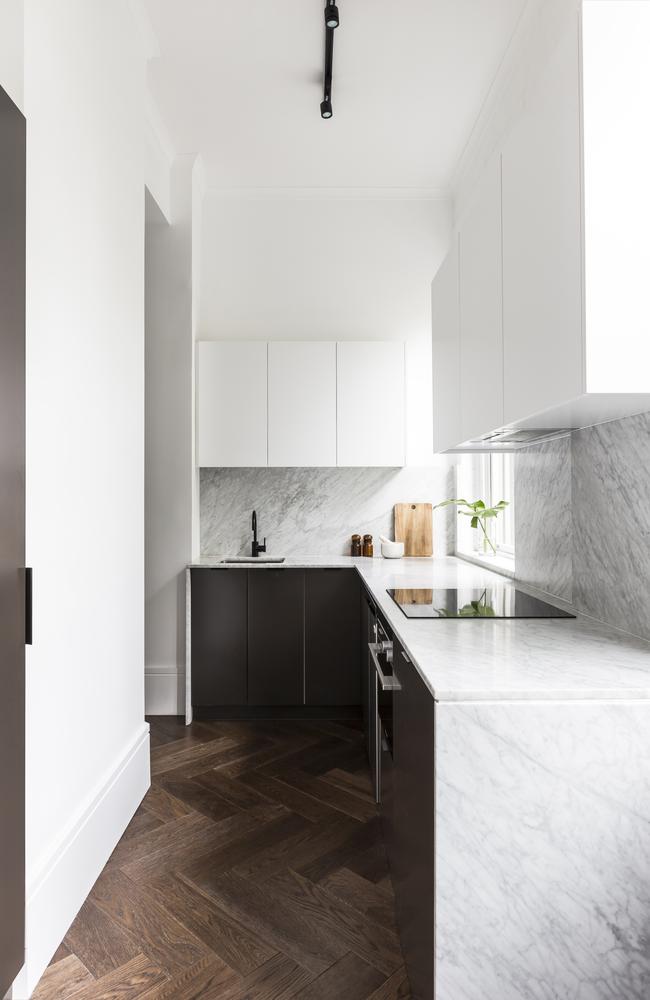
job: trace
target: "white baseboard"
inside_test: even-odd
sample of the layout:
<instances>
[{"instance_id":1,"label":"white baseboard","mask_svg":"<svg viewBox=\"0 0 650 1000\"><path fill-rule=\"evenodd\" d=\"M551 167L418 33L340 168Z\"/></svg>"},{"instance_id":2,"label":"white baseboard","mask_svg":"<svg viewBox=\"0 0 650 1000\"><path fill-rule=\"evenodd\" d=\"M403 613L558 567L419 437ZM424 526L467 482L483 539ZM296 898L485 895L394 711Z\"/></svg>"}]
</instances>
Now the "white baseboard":
<instances>
[{"instance_id":1,"label":"white baseboard","mask_svg":"<svg viewBox=\"0 0 650 1000\"><path fill-rule=\"evenodd\" d=\"M185 673L174 670L152 668L145 670L145 711L147 715L185 715Z\"/></svg>"},{"instance_id":2,"label":"white baseboard","mask_svg":"<svg viewBox=\"0 0 650 1000\"><path fill-rule=\"evenodd\" d=\"M150 784L149 727L145 723L101 783L92 799L56 846L27 891L25 965L12 989L12 1000L28 1000L53 955L145 794Z\"/></svg>"}]
</instances>

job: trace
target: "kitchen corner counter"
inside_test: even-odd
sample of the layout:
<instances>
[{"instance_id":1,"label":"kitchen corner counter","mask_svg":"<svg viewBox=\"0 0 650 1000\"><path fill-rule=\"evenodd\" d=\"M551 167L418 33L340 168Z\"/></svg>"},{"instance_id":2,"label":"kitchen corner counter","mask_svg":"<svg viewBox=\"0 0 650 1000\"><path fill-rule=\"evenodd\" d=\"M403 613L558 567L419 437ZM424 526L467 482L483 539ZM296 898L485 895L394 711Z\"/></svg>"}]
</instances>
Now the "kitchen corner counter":
<instances>
[{"instance_id":1,"label":"kitchen corner counter","mask_svg":"<svg viewBox=\"0 0 650 1000\"><path fill-rule=\"evenodd\" d=\"M487 701L650 700L650 643L578 614L576 619L436 619L408 620L387 593L388 589L477 587L496 582L534 594L566 610L569 605L475 565L456 558L406 558L399 560L320 556L286 560L283 564L225 564L219 560L202 560L188 568L253 569L257 571L299 568L355 568L437 702Z\"/></svg>"}]
</instances>

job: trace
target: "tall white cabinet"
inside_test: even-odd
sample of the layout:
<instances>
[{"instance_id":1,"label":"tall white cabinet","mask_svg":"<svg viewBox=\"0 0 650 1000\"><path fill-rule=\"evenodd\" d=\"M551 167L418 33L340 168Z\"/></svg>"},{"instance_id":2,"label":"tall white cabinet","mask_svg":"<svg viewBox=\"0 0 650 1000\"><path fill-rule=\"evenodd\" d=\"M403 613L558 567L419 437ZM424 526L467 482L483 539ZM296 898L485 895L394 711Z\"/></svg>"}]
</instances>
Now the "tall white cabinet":
<instances>
[{"instance_id":1,"label":"tall white cabinet","mask_svg":"<svg viewBox=\"0 0 650 1000\"><path fill-rule=\"evenodd\" d=\"M584 146L586 387L588 393L647 393L650 374L650 301L647 288L650 271L650 141L648 137L648 107L650 99L650 3L646 0L590 0L584 4L582 20L583 58L583 124Z\"/></svg>"},{"instance_id":2,"label":"tall white cabinet","mask_svg":"<svg viewBox=\"0 0 650 1000\"><path fill-rule=\"evenodd\" d=\"M198 462L200 466L223 467L253 467L267 464L267 343L255 341L203 341L198 343L197 400Z\"/></svg>"},{"instance_id":3,"label":"tall white cabinet","mask_svg":"<svg viewBox=\"0 0 650 1000\"><path fill-rule=\"evenodd\" d=\"M433 380L434 436L434 452L443 452L454 447L461 439L460 378L460 317L459 286L459 236L455 234L451 248L432 283Z\"/></svg>"},{"instance_id":4,"label":"tall white cabinet","mask_svg":"<svg viewBox=\"0 0 650 1000\"><path fill-rule=\"evenodd\" d=\"M459 241L460 279L460 440L469 440L481 433L485 427L501 426L504 418L503 387L502 268L501 194L501 159L496 155L486 168L460 227Z\"/></svg>"},{"instance_id":5,"label":"tall white cabinet","mask_svg":"<svg viewBox=\"0 0 650 1000\"><path fill-rule=\"evenodd\" d=\"M584 426L650 409L650 299L646 289L650 263L650 146L645 125L650 87L650 0L571 0L554 6L544 32L524 44L540 46L529 68L525 52L518 55L527 72L509 79L500 107L490 109L493 121L504 115L492 159L484 169L455 232L450 254L433 282L434 435L438 451L467 447L519 431L532 433ZM459 317L454 316L451 288L456 267L458 272Z\"/></svg>"},{"instance_id":6,"label":"tall white cabinet","mask_svg":"<svg viewBox=\"0 0 650 1000\"><path fill-rule=\"evenodd\" d=\"M403 466L405 462L405 402L404 385L405 373L404 344L400 342L346 341L337 344L337 422L338 464L342 466Z\"/></svg>"},{"instance_id":7,"label":"tall white cabinet","mask_svg":"<svg viewBox=\"0 0 650 1000\"><path fill-rule=\"evenodd\" d=\"M335 466L337 461L336 418L336 342L295 341L291 342L268 342L268 465L273 466Z\"/></svg>"},{"instance_id":8,"label":"tall white cabinet","mask_svg":"<svg viewBox=\"0 0 650 1000\"><path fill-rule=\"evenodd\" d=\"M504 417L487 428L518 420L581 395L584 389L582 318L581 181L579 50L578 21L576 17L555 49L531 95L525 111L516 122L503 147L503 315Z\"/></svg>"}]
</instances>

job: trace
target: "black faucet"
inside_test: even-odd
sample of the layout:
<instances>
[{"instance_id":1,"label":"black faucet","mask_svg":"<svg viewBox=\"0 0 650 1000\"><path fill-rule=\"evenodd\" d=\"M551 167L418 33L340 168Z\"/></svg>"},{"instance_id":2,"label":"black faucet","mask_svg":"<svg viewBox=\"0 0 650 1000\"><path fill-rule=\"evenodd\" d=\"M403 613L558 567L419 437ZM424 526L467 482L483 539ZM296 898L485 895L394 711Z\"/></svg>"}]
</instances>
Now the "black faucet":
<instances>
[{"instance_id":1,"label":"black faucet","mask_svg":"<svg viewBox=\"0 0 650 1000\"><path fill-rule=\"evenodd\" d=\"M264 537L264 543L260 544L257 539L257 517L255 509L252 515L252 529L253 533L252 550L252 556L257 557L262 552L266 552L266 537Z\"/></svg>"}]
</instances>

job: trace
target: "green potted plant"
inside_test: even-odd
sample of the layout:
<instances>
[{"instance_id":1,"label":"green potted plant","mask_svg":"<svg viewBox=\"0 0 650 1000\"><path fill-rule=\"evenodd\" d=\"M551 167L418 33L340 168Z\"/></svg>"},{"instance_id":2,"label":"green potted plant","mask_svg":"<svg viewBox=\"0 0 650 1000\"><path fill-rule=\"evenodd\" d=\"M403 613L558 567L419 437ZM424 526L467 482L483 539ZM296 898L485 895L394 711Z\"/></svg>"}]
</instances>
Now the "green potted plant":
<instances>
[{"instance_id":1,"label":"green potted plant","mask_svg":"<svg viewBox=\"0 0 650 1000\"><path fill-rule=\"evenodd\" d=\"M433 508L436 509L451 505L455 505L459 507L458 514L471 518L471 527L475 529L480 528L483 534L483 550L485 554L489 554L489 548L496 556L496 549L488 533L486 526L486 521L491 518L496 518L508 505L508 501L500 500L496 505L488 507L483 500L477 500L473 502L458 498L444 500Z\"/></svg>"}]
</instances>

